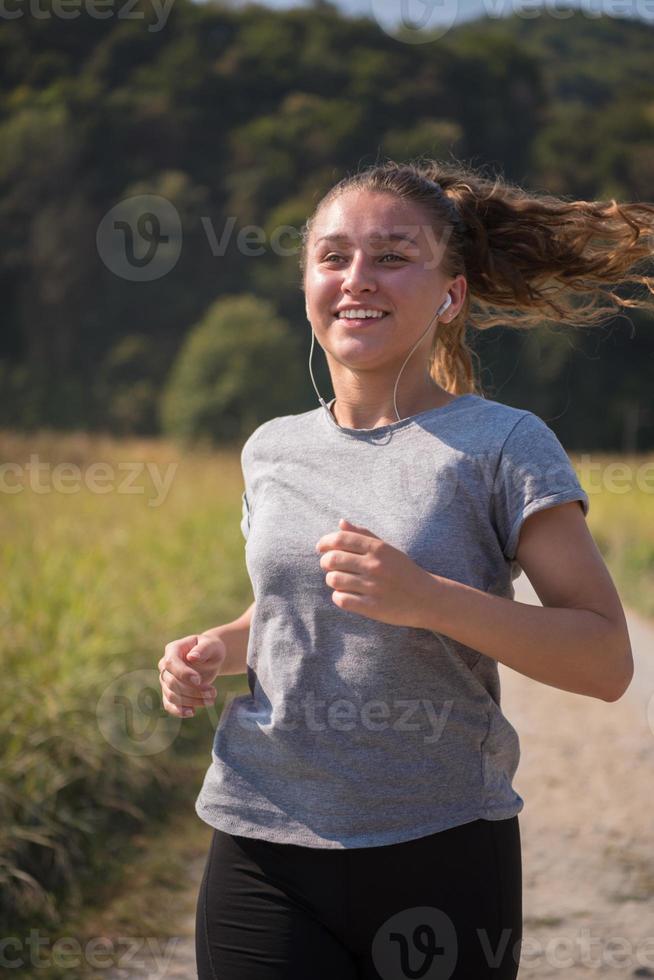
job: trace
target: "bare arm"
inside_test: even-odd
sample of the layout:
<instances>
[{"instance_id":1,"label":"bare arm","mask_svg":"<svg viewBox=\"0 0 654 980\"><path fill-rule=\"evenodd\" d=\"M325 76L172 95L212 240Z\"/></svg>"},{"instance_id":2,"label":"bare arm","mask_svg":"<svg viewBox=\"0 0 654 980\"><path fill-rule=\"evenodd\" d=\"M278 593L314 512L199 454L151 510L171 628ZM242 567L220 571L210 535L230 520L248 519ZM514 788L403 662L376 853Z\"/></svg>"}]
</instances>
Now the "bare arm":
<instances>
[{"instance_id":1,"label":"bare arm","mask_svg":"<svg viewBox=\"0 0 654 980\"><path fill-rule=\"evenodd\" d=\"M220 676L241 674L247 672L247 652L251 620L255 605L254 601L241 616L231 622L203 631L203 635L212 638L220 638L225 644L227 648L227 655L220 668Z\"/></svg>"},{"instance_id":2,"label":"bare arm","mask_svg":"<svg viewBox=\"0 0 654 980\"><path fill-rule=\"evenodd\" d=\"M531 515L524 523L516 556L544 606L539 607L492 595L457 582L432 575L433 587L421 625L446 635L487 655L533 679L557 688L610 701L617 700L627 689L633 674L633 662L628 631L623 610L612 580L589 531L577 502L573 501Z\"/></svg>"}]
</instances>

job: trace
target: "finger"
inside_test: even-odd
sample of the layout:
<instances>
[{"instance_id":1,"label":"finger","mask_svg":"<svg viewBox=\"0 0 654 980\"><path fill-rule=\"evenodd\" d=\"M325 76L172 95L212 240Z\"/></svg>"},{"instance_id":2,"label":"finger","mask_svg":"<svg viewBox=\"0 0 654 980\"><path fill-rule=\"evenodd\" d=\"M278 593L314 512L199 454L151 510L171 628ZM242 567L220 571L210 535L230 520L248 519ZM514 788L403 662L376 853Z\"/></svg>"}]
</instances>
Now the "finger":
<instances>
[{"instance_id":1,"label":"finger","mask_svg":"<svg viewBox=\"0 0 654 980\"><path fill-rule=\"evenodd\" d=\"M338 570L350 571L353 573L363 573L366 569L368 560L366 556L358 555L345 551L333 550L322 556L319 563L321 567L327 570Z\"/></svg>"},{"instance_id":2,"label":"finger","mask_svg":"<svg viewBox=\"0 0 654 980\"><path fill-rule=\"evenodd\" d=\"M160 671L164 666L173 673L178 679L187 683L202 683L191 680L195 673L186 661L186 654L195 647L199 638L199 634L192 634L179 640L173 641L165 646L163 655L160 661Z\"/></svg>"},{"instance_id":3,"label":"finger","mask_svg":"<svg viewBox=\"0 0 654 980\"><path fill-rule=\"evenodd\" d=\"M191 634L180 639L172 641L165 645L162 660L179 659L184 659L185 655L196 645L199 638L199 634Z\"/></svg>"},{"instance_id":4,"label":"finger","mask_svg":"<svg viewBox=\"0 0 654 980\"><path fill-rule=\"evenodd\" d=\"M203 680L199 671L194 670L183 661L179 659L172 659L167 656L160 661L160 678L163 674L165 680L164 682L169 684L178 683L184 687L197 690L203 685ZM171 678L175 679L174 683Z\"/></svg>"},{"instance_id":5,"label":"finger","mask_svg":"<svg viewBox=\"0 0 654 980\"><path fill-rule=\"evenodd\" d=\"M330 571L325 578L326 584L330 587L345 592L353 593L359 595L365 595L368 591L368 585L365 580L359 576L340 571Z\"/></svg>"},{"instance_id":6,"label":"finger","mask_svg":"<svg viewBox=\"0 0 654 980\"><path fill-rule=\"evenodd\" d=\"M171 691L169 687L162 687L162 691L168 699L176 704L189 704L187 705L197 704L201 705L211 701L215 700L217 693L215 688L205 690L201 692L195 691L191 694L184 692Z\"/></svg>"},{"instance_id":7,"label":"finger","mask_svg":"<svg viewBox=\"0 0 654 980\"><path fill-rule=\"evenodd\" d=\"M179 717L189 717L194 715L194 708L182 708L174 704L164 697L162 702L165 710L171 715Z\"/></svg>"},{"instance_id":8,"label":"finger","mask_svg":"<svg viewBox=\"0 0 654 980\"><path fill-rule=\"evenodd\" d=\"M202 703L206 695L215 696L217 692L213 685L207 684L200 688L185 687L175 684L169 683L162 681L162 689L167 695L176 699L184 699L191 702L198 703Z\"/></svg>"},{"instance_id":9,"label":"finger","mask_svg":"<svg viewBox=\"0 0 654 980\"><path fill-rule=\"evenodd\" d=\"M168 701L181 707L201 707L207 704L212 704L217 694L214 688L213 692L208 692L203 696L191 696L183 694L177 694L169 690L165 692Z\"/></svg>"},{"instance_id":10,"label":"finger","mask_svg":"<svg viewBox=\"0 0 654 980\"><path fill-rule=\"evenodd\" d=\"M371 602L370 598L347 592L335 590L332 594L331 599L335 606L348 612L351 612L375 620L384 621L378 614L375 604Z\"/></svg>"},{"instance_id":11,"label":"finger","mask_svg":"<svg viewBox=\"0 0 654 980\"><path fill-rule=\"evenodd\" d=\"M355 553L364 554L368 548L368 542L365 537L360 534L351 532L342 531L326 535L317 542L316 547L316 551L320 553L337 548Z\"/></svg>"},{"instance_id":12,"label":"finger","mask_svg":"<svg viewBox=\"0 0 654 980\"><path fill-rule=\"evenodd\" d=\"M205 693L216 693L215 688L209 683L204 683L199 687L180 682L166 670L160 677L162 688L178 697L184 697L201 701L202 697Z\"/></svg>"},{"instance_id":13,"label":"finger","mask_svg":"<svg viewBox=\"0 0 654 980\"><path fill-rule=\"evenodd\" d=\"M351 531L380 540L377 535L376 535L367 528L363 526L357 525L350 521L344 518L340 518L339 521L340 526L346 531Z\"/></svg>"},{"instance_id":14,"label":"finger","mask_svg":"<svg viewBox=\"0 0 654 980\"><path fill-rule=\"evenodd\" d=\"M200 636L198 637L198 641L192 649L188 653L186 658L189 663L194 664L200 664L208 659L213 648L214 653L222 645L216 642L218 641L209 637Z\"/></svg>"},{"instance_id":15,"label":"finger","mask_svg":"<svg viewBox=\"0 0 654 980\"><path fill-rule=\"evenodd\" d=\"M201 679L199 684L189 683L184 674L184 679L180 680L178 674L180 673L179 668L176 675L169 667L164 667L159 674L159 680L162 686L166 685L168 687L177 694L192 694L197 695L202 693L207 690L211 690L211 684L213 677L207 676L206 680L202 677L201 673L193 676L197 676Z\"/></svg>"}]
</instances>

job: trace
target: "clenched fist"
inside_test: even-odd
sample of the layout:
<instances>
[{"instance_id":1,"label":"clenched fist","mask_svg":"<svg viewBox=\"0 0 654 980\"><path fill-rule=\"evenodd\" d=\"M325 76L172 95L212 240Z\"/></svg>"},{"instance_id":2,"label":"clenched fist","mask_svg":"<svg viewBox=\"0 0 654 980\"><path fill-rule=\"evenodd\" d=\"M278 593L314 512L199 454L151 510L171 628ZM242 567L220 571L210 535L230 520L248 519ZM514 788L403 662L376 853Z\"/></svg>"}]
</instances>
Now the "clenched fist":
<instances>
[{"instance_id":1,"label":"clenched fist","mask_svg":"<svg viewBox=\"0 0 654 980\"><path fill-rule=\"evenodd\" d=\"M227 652L226 646L223 640L203 634L194 634L168 643L158 664L164 709L171 714L181 717L189 717L194 715L196 709L213 703L217 692L211 683L219 673Z\"/></svg>"}]
</instances>

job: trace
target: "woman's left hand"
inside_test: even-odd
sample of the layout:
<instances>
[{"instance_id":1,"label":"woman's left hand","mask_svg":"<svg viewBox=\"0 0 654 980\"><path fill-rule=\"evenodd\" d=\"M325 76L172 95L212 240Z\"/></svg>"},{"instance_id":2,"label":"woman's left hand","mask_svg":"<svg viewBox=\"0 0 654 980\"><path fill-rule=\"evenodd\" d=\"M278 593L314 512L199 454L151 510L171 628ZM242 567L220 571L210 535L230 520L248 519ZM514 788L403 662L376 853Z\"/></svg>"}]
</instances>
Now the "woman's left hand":
<instances>
[{"instance_id":1,"label":"woman's left hand","mask_svg":"<svg viewBox=\"0 0 654 980\"><path fill-rule=\"evenodd\" d=\"M340 608L383 622L400 626L418 626L421 611L429 600L429 594L434 588L433 577L405 554L381 539L366 528L355 525L342 518L338 521L342 529L325 535L316 543L316 551L321 555L320 566L327 571L326 584L335 590L332 594L332 601Z\"/></svg>"}]
</instances>

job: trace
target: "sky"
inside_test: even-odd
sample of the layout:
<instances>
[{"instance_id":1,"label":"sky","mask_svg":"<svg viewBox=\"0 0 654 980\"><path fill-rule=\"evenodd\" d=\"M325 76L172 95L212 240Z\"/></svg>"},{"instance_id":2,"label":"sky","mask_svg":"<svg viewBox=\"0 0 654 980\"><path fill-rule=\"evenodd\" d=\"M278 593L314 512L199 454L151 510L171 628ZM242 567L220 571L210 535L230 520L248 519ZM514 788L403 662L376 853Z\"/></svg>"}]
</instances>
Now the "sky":
<instances>
[{"instance_id":1,"label":"sky","mask_svg":"<svg viewBox=\"0 0 654 980\"><path fill-rule=\"evenodd\" d=\"M458 24L484 16L497 18L514 14L531 19L546 16L565 21L571 14L572 9L581 10L590 20L603 16L638 19L654 24L654 0L462 0L332 0L345 14L366 15L376 20L384 30L391 34L403 23L415 34L416 43L434 39ZM256 0L268 6L277 9L306 6L305 0ZM249 0L231 0L231 6L244 7Z\"/></svg>"}]
</instances>

